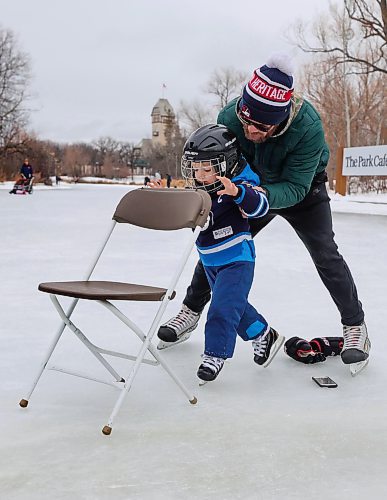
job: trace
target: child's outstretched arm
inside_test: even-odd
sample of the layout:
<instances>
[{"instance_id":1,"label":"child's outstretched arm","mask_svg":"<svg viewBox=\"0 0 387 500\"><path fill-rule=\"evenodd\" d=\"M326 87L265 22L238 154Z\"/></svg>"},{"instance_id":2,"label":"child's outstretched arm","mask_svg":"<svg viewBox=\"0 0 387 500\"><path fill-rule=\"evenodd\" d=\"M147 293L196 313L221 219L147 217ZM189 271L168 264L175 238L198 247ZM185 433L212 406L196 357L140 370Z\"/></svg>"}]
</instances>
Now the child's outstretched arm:
<instances>
[{"instance_id":1,"label":"child's outstretched arm","mask_svg":"<svg viewBox=\"0 0 387 500\"><path fill-rule=\"evenodd\" d=\"M267 214L269 209L269 205L266 193L257 186L246 182L240 181L234 183L229 179L225 177L217 176L218 180L222 182L224 189L218 191L217 195L228 195L233 197L235 202L239 207L243 216L248 217L261 217Z\"/></svg>"}]
</instances>

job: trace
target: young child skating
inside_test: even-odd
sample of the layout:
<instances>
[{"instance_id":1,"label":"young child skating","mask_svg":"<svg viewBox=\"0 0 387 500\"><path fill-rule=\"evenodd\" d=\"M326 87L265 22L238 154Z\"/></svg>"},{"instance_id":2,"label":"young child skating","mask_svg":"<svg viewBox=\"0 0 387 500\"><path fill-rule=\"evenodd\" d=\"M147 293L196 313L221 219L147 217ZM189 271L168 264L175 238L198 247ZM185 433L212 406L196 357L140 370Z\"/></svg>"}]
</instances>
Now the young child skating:
<instances>
[{"instance_id":1,"label":"young child skating","mask_svg":"<svg viewBox=\"0 0 387 500\"><path fill-rule=\"evenodd\" d=\"M183 176L189 187L206 190L212 198L212 207L208 223L201 232L196 242L197 248L212 291L212 299L209 307L205 329L205 348L197 375L203 381L213 381L223 367L225 360L233 356L237 334L245 341L252 341L255 362L260 365L267 366L283 344L284 338L268 325L267 321L248 301L248 296L252 283L254 273L255 255L254 243L250 232L248 218L264 216L270 208L265 194L257 189L259 178L250 168L240 153L236 138L226 127L219 125L206 125L193 132L185 143L181 167ZM185 339L170 338L171 330L163 332L161 327L158 336L165 342L178 342Z\"/></svg>"}]
</instances>

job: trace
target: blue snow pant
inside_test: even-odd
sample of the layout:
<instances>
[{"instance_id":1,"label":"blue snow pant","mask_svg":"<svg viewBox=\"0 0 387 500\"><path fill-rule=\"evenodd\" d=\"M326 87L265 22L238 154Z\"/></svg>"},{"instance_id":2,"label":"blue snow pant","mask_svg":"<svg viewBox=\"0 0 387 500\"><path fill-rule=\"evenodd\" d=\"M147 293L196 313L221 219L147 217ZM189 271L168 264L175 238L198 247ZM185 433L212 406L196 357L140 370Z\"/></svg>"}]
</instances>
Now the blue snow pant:
<instances>
[{"instance_id":1,"label":"blue snow pant","mask_svg":"<svg viewBox=\"0 0 387 500\"><path fill-rule=\"evenodd\" d=\"M241 261L221 266L204 267L212 292L212 299L210 304L205 327L205 354L226 359L233 357L237 334L245 341L252 340L263 334L268 326L267 322L248 301L248 295L252 284L254 273L254 262Z\"/></svg>"}]
</instances>

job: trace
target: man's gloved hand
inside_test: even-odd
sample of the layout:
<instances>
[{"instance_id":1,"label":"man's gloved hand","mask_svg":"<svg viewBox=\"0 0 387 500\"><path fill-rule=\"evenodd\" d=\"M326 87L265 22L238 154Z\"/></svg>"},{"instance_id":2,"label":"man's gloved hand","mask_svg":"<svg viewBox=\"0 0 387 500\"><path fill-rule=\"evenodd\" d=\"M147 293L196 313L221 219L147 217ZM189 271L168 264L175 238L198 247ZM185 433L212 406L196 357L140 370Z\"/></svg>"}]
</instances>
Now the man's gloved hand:
<instances>
[{"instance_id":1,"label":"man's gloved hand","mask_svg":"<svg viewBox=\"0 0 387 500\"><path fill-rule=\"evenodd\" d=\"M322 352L318 352L314 350L312 346L307 340L297 337L292 337L286 341L284 347L285 353L297 361L301 362L305 364L313 364L318 362L322 362L326 360L326 356Z\"/></svg>"}]
</instances>

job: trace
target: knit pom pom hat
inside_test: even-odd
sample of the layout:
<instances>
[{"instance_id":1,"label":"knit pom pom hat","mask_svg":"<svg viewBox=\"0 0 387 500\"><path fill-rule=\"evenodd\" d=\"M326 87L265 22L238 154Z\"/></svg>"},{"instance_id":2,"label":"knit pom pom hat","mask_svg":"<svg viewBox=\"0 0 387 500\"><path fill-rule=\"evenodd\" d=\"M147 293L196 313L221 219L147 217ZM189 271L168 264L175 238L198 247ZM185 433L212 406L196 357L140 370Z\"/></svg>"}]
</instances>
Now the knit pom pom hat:
<instances>
[{"instance_id":1,"label":"knit pom pom hat","mask_svg":"<svg viewBox=\"0 0 387 500\"><path fill-rule=\"evenodd\" d=\"M239 104L239 111L242 117L249 120L269 125L277 125L286 119L289 115L291 107L291 98L293 94L293 67L287 55L283 54L274 54L268 60L266 64L255 70L251 79L245 86Z\"/></svg>"}]
</instances>

